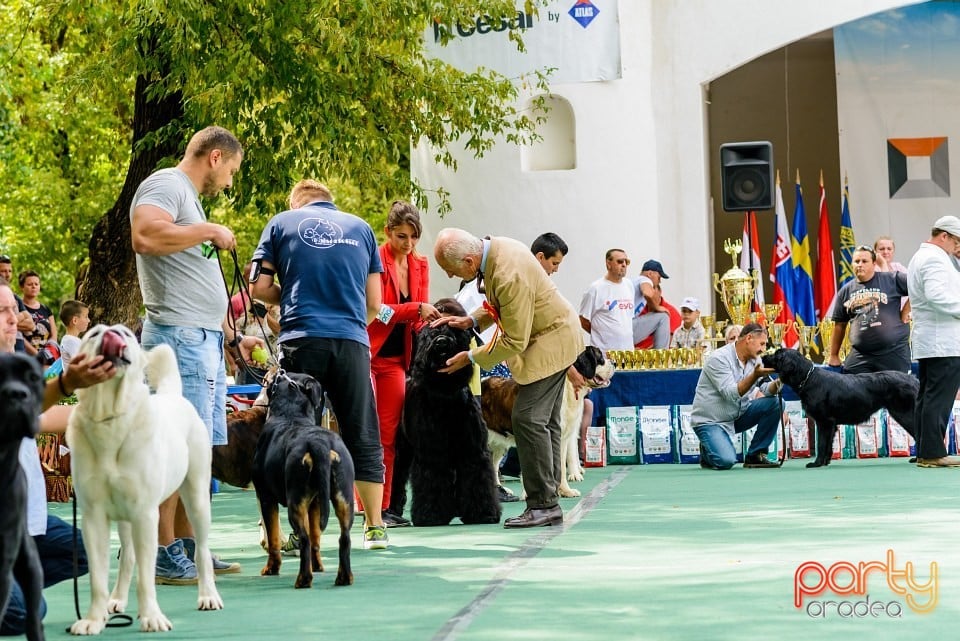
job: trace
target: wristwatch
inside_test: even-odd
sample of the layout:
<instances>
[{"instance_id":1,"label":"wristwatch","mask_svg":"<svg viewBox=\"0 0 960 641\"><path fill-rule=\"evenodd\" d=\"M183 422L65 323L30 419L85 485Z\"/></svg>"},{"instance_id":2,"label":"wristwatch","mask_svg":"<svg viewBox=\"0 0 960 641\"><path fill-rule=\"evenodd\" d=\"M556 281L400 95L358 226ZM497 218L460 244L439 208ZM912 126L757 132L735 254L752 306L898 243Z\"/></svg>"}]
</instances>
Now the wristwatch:
<instances>
[{"instance_id":1,"label":"wristwatch","mask_svg":"<svg viewBox=\"0 0 960 641\"><path fill-rule=\"evenodd\" d=\"M226 344L230 348L237 348L241 341L243 337L239 334L235 334L234 338Z\"/></svg>"}]
</instances>

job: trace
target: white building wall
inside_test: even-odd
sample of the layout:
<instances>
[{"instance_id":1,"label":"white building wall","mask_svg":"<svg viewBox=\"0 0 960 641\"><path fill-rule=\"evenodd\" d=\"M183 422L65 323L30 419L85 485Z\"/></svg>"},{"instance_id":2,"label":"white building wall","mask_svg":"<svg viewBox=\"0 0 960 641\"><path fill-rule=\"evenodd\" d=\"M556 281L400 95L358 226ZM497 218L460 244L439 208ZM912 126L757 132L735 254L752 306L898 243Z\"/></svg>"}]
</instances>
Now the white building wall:
<instances>
[{"instance_id":1,"label":"white building wall","mask_svg":"<svg viewBox=\"0 0 960 641\"><path fill-rule=\"evenodd\" d=\"M502 142L479 160L460 150L456 173L433 163L428 149L413 150L412 173L427 189L441 187L449 191L453 211L442 220L433 212L425 212L421 250L430 257L436 232L446 226L462 227L478 235L508 235L529 244L538 234L550 230L561 235L571 251L555 277L559 289L576 306L589 283L604 273L603 252L612 247L624 248L633 261L629 274L635 277L644 259L658 258L671 278L664 282L664 295L676 304L688 294L712 302L712 209L709 186L710 164L717 162L708 146L704 88L711 80L759 56L820 31L877 12L913 3L885 0L620 0L622 78L615 81L556 85L551 89L571 103L576 120L577 169L566 171L522 172L520 148ZM458 284L433 265L430 295L435 298L454 293ZM727 269L725 256L717 263Z\"/></svg>"}]
</instances>

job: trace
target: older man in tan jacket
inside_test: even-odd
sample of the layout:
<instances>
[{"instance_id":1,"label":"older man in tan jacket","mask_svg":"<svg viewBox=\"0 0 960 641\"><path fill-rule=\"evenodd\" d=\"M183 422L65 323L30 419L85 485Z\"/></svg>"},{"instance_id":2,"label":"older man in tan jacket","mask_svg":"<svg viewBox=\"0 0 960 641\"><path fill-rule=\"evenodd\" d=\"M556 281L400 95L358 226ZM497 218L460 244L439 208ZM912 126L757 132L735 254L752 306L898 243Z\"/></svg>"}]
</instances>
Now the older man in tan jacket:
<instances>
[{"instance_id":1,"label":"older man in tan jacket","mask_svg":"<svg viewBox=\"0 0 960 641\"><path fill-rule=\"evenodd\" d=\"M525 245L508 238L480 239L461 229L447 228L439 232L435 246L435 259L449 277L458 277L468 281L478 278L478 288L487 302L468 317L441 318L436 324L448 323L463 330L474 326L481 330L493 324L497 326L494 336L485 346L452 357L441 372L453 372L474 362L487 370L505 359L520 386L512 417L513 426L527 500L527 509L519 516L507 519L504 524L508 529L562 524L563 515L557 501L560 472L561 403L565 378L569 377L577 390L585 382L571 365L584 348L577 312L560 293Z\"/></svg>"}]
</instances>

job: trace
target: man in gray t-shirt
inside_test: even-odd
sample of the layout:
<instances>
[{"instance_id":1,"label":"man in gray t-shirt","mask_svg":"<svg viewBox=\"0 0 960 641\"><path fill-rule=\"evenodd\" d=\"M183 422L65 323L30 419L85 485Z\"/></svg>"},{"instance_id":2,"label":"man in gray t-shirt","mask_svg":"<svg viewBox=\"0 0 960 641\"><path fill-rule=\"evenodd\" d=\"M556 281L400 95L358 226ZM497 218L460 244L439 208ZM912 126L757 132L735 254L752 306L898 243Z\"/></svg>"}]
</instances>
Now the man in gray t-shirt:
<instances>
[{"instance_id":1,"label":"man in gray t-shirt","mask_svg":"<svg viewBox=\"0 0 960 641\"><path fill-rule=\"evenodd\" d=\"M843 371L851 373L859 373L889 370L910 371L909 325L902 318L901 299L907 296L907 274L902 272L881 272L876 270L876 256L872 247L863 246L856 248L852 259L855 279L838 290L833 309L834 330L830 342L830 354L827 363L832 366L840 366L839 353L846 329L849 324L852 349L843 363Z\"/></svg>"},{"instance_id":2,"label":"man in gray t-shirt","mask_svg":"<svg viewBox=\"0 0 960 641\"><path fill-rule=\"evenodd\" d=\"M136 255L139 282L147 314L142 333L142 343L146 349L168 343L176 353L185 397L192 403L209 429L212 445L226 444L224 344L239 350L242 359L251 364L251 350L264 343L260 338L238 334L227 322L228 301L215 250L236 248L234 233L225 226L208 222L198 196L214 197L230 186L244 156L239 142L227 129L209 126L192 136L183 159L176 167L159 170L143 181L135 194L130 211L132 245ZM191 525L177 508L179 497L176 493L160 505L159 537L156 582L162 584L191 584L197 582L196 566L188 556L194 539ZM240 572L240 565L224 563L215 558L213 567L217 573Z\"/></svg>"}]
</instances>

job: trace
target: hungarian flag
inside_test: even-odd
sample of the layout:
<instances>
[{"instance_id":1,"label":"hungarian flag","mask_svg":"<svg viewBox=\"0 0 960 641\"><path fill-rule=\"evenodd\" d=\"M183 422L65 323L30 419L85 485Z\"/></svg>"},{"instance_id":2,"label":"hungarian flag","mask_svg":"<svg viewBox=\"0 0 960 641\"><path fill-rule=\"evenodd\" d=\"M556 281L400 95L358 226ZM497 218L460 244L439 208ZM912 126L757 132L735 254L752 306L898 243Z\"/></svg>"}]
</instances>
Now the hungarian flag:
<instances>
[{"instance_id":1,"label":"hungarian flag","mask_svg":"<svg viewBox=\"0 0 960 641\"><path fill-rule=\"evenodd\" d=\"M815 294L816 316L819 321L827 318L837 290L836 273L829 223L829 217L821 170L820 181L818 247Z\"/></svg>"},{"instance_id":2,"label":"hungarian flag","mask_svg":"<svg viewBox=\"0 0 960 641\"><path fill-rule=\"evenodd\" d=\"M849 190L846 177L845 175L841 222L840 225L840 263L839 286L841 287L854 279L854 275L852 263L853 255L856 246L849 208Z\"/></svg>"},{"instance_id":3,"label":"hungarian flag","mask_svg":"<svg viewBox=\"0 0 960 641\"><path fill-rule=\"evenodd\" d=\"M742 242L742 252L740 256L740 269L751 275L755 272L762 275L762 269L759 251L759 239L755 212L749 210L745 215ZM763 312L764 294L761 281L755 289L753 311Z\"/></svg>"},{"instance_id":4,"label":"hungarian flag","mask_svg":"<svg viewBox=\"0 0 960 641\"><path fill-rule=\"evenodd\" d=\"M792 230L792 259L794 284L793 289L793 297L788 299L795 316L805 325L810 326L816 324L813 289L813 270L810 257L810 251L805 212L799 174L798 170L795 188L796 200Z\"/></svg>"},{"instance_id":5,"label":"hungarian flag","mask_svg":"<svg viewBox=\"0 0 960 641\"><path fill-rule=\"evenodd\" d=\"M773 303L781 303L781 311L776 323L785 323L787 327L784 337L784 347L795 348L799 345L797 333L793 328L794 316L789 302L793 295L793 275L792 256L789 231L787 224L779 175L777 171L776 185L775 222L773 251L769 278L772 284Z\"/></svg>"}]
</instances>

